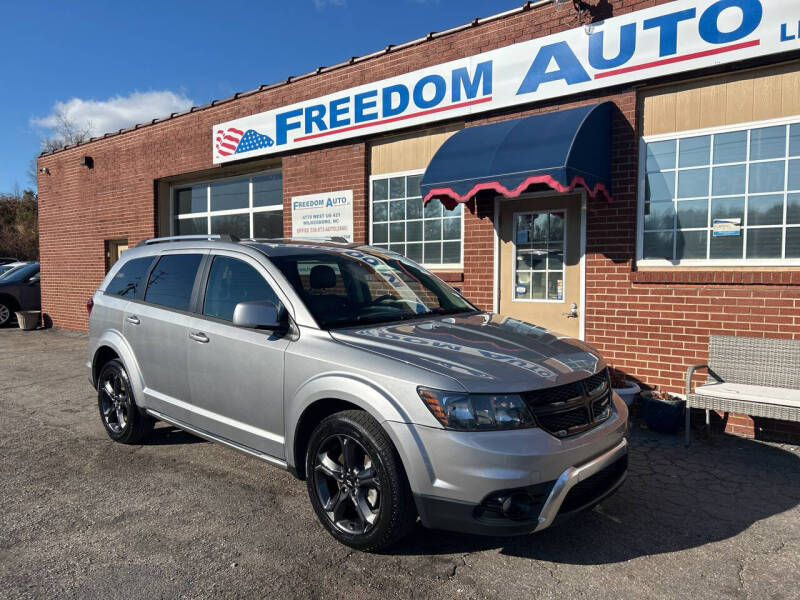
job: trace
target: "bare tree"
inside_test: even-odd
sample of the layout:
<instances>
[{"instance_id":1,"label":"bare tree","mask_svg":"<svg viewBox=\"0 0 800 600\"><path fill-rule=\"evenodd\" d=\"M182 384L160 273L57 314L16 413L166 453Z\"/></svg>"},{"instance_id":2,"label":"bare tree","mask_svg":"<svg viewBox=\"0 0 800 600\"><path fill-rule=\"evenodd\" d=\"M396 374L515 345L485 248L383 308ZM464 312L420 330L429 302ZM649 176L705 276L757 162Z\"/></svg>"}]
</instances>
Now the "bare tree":
<instances>
[{"instance_id":1,"label":"bare tree","mask_svg":"<svg viewBox=\"0 0 800 600\"><path fill-rule=\"evenodd\" d=\"M52 135L41 139L42 152L50 152L62 149L66 146L80 143L86 141L91 137L92 127L91 122L80 124L72 120L63 112L59 112L55 115L56 123L52 128Z\"/></svg>"}]
</instances>

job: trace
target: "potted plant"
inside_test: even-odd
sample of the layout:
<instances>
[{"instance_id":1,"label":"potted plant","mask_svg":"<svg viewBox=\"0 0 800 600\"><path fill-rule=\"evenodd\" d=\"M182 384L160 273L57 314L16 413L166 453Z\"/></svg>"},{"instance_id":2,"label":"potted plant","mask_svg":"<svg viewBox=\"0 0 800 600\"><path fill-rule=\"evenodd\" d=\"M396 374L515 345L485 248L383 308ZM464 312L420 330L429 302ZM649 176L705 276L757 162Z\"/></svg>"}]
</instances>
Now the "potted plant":
<instances>
[{"instance_id":1,"label":"potted plant","mask_svg":"<svg viewBox=\"0 0 800 600\"><path fill-rule=\"evenodd\" d=\"M659 390L642 391L642 399L643 415L648 428L661 433L672 434L677 433L680 428L683 417L684 403L683 399L668 392Z\"/></svg>"},{"instance_id":2,"label":"potted plant","mask_svg":"<svg viewBox=\"0 0 800 600\"><path fill-rule=\"evenodd\" d=\"M620 396L628 407L630 407L635 399L636 395L640 393L641 389L636 383L627 379L624 373L614 368L610 368L610 377L613 390L615 392Z\"/></svg>"},{"instance_id":3,"label":"potted plant","mask_svg":"<svg viewBox=\"0 0 800 600\"><path fill-rule=\"evenodd\" d=\"M28 331L28 330L32 330L37 328L41 319L41 311L19 311L15 313L17 320L20 329Z\"/></svg>"}]
</instances>

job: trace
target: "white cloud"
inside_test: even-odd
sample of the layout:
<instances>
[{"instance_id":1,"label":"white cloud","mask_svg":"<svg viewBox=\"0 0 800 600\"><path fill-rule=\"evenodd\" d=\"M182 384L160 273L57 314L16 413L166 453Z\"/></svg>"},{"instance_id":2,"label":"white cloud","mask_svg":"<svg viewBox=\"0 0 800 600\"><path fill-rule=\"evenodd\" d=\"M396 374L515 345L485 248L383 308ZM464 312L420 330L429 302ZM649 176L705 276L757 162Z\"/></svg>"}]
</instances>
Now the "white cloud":
<instances>
[{"instance_id":1,"label":"white cloud","mask_svg":"<svg viewBox=\"0 0 800 600\"><path fill-rule=\"evenodd\" d=\"M314 4L317 10L321 10L329 6L334 6L347 7L347 0L314 0Z\"/></svg>"},{"instance_id":2,"label":"white cloud","mask_svg":"<svg viewBox=\"0 0 800 600\"><path fill-rule=\"evenodd\" d=\"M42 117L33 117L30 121L32 125L53 130L59 123L59 115L63 115L71 122L82 128L89 126L92 137L169 115L174 112L181 112L193 106L193 100L182 94L166 90L162 91L134 92L127 96L115 96L105 100L73 98L64 102L59 101L54 104L50 113Z\"/></svg>"}]
</instances>

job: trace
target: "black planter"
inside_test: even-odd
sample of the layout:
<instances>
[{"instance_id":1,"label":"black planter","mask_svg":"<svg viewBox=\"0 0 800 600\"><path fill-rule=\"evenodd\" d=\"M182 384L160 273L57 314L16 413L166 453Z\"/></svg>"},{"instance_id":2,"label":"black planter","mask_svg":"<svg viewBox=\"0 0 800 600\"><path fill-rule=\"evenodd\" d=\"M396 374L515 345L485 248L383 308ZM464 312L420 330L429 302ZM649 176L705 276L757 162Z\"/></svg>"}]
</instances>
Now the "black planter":
<instances>
[{"instance_id":1,"label":"black planter","mask_svg":"<svg viewBox=\"0 0 800 600\"><path fill-rule=\"evenodd\" d=\"M653 398L647 394L642 394L642 405L644 418L648 428L654 431L667 434L674 434L678 432L681 426L685 402L682 400L666 401Z\"/></svg>"}]
</instances>

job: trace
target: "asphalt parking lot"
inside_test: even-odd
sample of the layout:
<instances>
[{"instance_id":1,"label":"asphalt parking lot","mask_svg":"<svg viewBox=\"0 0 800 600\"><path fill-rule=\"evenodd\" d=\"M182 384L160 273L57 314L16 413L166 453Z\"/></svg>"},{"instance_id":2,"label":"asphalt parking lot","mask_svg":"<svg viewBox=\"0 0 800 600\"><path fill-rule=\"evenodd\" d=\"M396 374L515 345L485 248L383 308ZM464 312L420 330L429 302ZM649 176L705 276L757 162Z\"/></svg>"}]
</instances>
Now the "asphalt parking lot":
<instances>
[{"instance_id":1,"label":"asphalt parking lot","mask_svg":"<svg viewBox=\"0 0 800 600\"><path fill-rule=\"evenodd\" d=\"M53 330L29 332L3 328L0 341L0 597L153 598L575 598L797 598L800 587L800 452L796 447L771 445L718 435L686 450L679 439L632 428L630 477L618 493L597 508L562 527L521 538L483 538L429 531L420 528L390 553L368 556L335 543L317 522L307 500L305 486L287 474L246 456L161 425L145 445L130 448L112 443L102 428L84 366L86 337Z\"/></svg>"}]
</instances>

